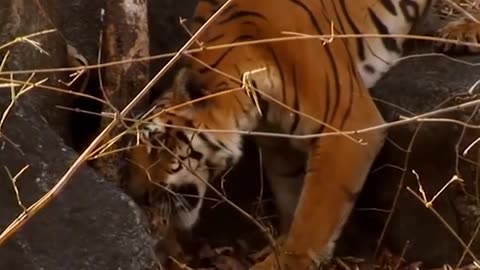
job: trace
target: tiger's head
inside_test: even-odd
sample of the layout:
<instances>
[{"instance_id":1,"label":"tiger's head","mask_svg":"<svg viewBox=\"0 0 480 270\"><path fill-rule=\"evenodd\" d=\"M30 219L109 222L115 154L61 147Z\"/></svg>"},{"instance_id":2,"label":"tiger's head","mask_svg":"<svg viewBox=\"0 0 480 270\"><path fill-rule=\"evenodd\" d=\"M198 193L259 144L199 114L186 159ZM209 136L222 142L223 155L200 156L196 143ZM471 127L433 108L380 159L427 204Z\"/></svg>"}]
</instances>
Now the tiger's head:
<instances>
[{"instance_id":1,"label":"tiger's head","mask_svg":"<svg viewBox=\"0 0 480 270\"><path fill-rule=\"evenodd\" d=\"M208 129L226 129L219 123L223 123L223 115L218 115L209 108L209 101L183 105L202 95L202 83L191 70L184 68L177 74L172 87L156 100L154 109L147 115L143 117L147 119L139 126L140 140L141 144L132 150L132 158L137 168L132 176L134 182L146 182L151 186L148 197L151 203L161 208L165 216L178 228L187 229L191 228L197 221L204 199L210 181L235 164L241 155L241 136L232 134L207 132ZM212 117L211 113L215 114L218 118Z\"/></svg>"}]
</instances>

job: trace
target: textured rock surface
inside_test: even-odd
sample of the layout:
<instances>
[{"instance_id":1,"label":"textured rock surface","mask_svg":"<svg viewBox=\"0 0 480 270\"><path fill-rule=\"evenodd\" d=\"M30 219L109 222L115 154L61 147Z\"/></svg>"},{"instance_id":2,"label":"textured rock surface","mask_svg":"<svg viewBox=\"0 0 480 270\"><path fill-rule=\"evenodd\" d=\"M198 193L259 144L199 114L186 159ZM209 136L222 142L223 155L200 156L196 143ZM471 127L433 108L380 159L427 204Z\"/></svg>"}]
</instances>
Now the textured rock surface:
<instances>
[{"instance_id":1,"label":"textured rock surface","mask_svg":"<svg viewBox=\"0 0 480 270\"><path fill-rule=\"evenodd\" d=\"M0 46L12 41L16 38L48 30L55 29L61 20L59 13L54 12L55 4L54 0L41 1L42 6L38 6L39 1L29 0L8 0L6 1L0 1ZM18 43L0 51L0 56L2 60L7 51L10 53L5 63L4 70L14 71L25 70L65 67L67 62L66 53L66 46L61 31L57 31L46 34L42 34L29 39L38 43L38 47L42 48L43 52L33 46L27 42ZM45 119L51 124L52 128L64 138L69 144L71 139L68 122L71 112L54 107L60 105L67 107L71 106L72 102L72 96L49 90L42 91L36 91L35 95L29 95L27 99L29 103L40 111ZM59 83L59 79L67 83L67 73L39 73L29 82L35 82L47 78L48 80L45 85L65 88L65 85ZM13 79L18 80L27 80L32 74L22 74L18 75L13 75Z\"/></svg>"},{"instance_id":2,"label":"textured rock surface","mask_svg":"<svg viewBox=\"0 0 480 270\"><path fill-rule=\"evenodd\" d=\"M29 222L26 226L4 245L0 246L0 269L146 269L152 262L150 242L141 213L129 198L97 176L89 167L83 166L75 175L64 191L50 204ZM4 139L1 140L0 161L1 166L0 175L0 228L4 228L22 211L17 202L7 170L13 175L26 165L30 166L18 179L17 184L23 204L28 206L48 190L61 176L76 157L75 153L53 132L35 110L21 101L9 116L2 131L14 145ZM7 95L0 95L0 109L4 110L9 100Z\"/></svg>"},{"instance_id":3,"label":"textured rock surface","mask_svg":"<svg viewBox=\"0 0 480 270\"><path fill-rule=\"evenodd\" d=\"M406 169L405 179L395 212L386 233L383 244L398 254L406 247L406 256L410 261L419 260L429 265L440 265L444 263L457 264L463 250L459 243L436 216L406 189L407 185L418 194L417 178L412 171L416 172L429 200L456 174L465 180L467 190L474 195L476 166L465 159L477 160L478 147L473 147L469 155L462 159L455 153L456 144L461 154L480 134L477 129L465 129L461 126L450 123L412 123L392 128L389 132L388 141L377 159L354 216L351 221L351 238L344 241L346 248L352 248L352 241L364 247L362 251L369 253L374 249L387 215L378 210L362 211L361 208L389 209L399 185L402 172L399 168ZM439 107L445 107L461 103L470 99L454 99L442 105L446 101L456 95L473 99L467 92L478 79L475 75L480 72L480 68L439 56L427 56L401 62L374 88L373 93L384 116L389 121L398 120L400 115L407 116L429 112ZM460 206L457 201L464 196L454 184L446 189L432 205L451 227L461 236L468 235L467 228L473 225L461 222L462 215L458 212ZM449 118L478 125L480 118L474 113L473 108L461 110L434 116L438 118ZM412 139L414 139L412 150L405 167L406 151ZM480 58L470 57L468 61L477 62ZM477 216L470 216L470 221L476 223ZM415 138L416 127L420 128Z\"/></svg>"}]
</instances>

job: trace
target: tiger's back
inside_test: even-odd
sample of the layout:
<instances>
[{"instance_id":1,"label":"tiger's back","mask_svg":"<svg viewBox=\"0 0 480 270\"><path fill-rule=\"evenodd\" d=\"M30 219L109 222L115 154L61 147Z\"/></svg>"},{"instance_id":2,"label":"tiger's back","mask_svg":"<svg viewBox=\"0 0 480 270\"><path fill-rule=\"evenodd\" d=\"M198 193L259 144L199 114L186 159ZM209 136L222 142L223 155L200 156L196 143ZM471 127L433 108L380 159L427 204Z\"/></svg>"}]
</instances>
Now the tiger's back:
<instances>
[{"instance_id":1,"label":"tiger's back","mask_svg":"<svg viewBox=\"0 0 480 270\"><path fill-rule=\"evenodd\" d=\"M331 1L277 1L274 6L267 1L234 1L221 17L208 26L216 31L205 31L198 39L204 47L209 47L240 42L274 39L287 36L285 32L312 35L323 35L323 38L302 38L279 42L275 41L251 45L234 46L216 50L206 50L191 55L196 59L189 62L210 88L200 95L238 87L239 83L218 74L215 69L222 71L237 79L242 78L244 74L253 71L259 71L251 76L257 88L274 99L294 109L337 127L341 126L341 117L336 116L348 114L351 100L347 99L350 94L363 95L363 83L357 74L357 55L352 51L364 50L362 56L378 44L370 42L370 49L353 40L335 38L331 41L327 40L333 35L345 33L357 34L360 30L346 24L339 14L348 10L344 0L335 4ZM318 125L307 119L273 104L267 102L264 118L273 123L280 124L283 131L294 134L304 134L316 131ZM211 1L200 1L196 13L203 16L194 16L194 31L203 24L216 8ZM352 10L363 10L355 16L367 16L367 11L374 1L365 1L357 5L366 5ZM245 125L237 124L236 129L251 129L250 124L256 122L255 116L245 116L249 120ZM245 108L249 106L244 103L252 103L239 92L235 99ZM343 82L350 93L345 92L344 97L334 92L341 88L338 82ZM231 105L232 96L218 97L218 103ZM325 84L317 87L330 89L314 91L311 86L318 83ZM320 109L316 103L311 101L324 101L327 105ZM363 69L372 69L366 62ZM236 111L235 118L243 118ZM365 62L372 57L362 57ZM383 56L383 62L388 60ZM241 111L242 107L235 110Z\"/></svg>"},{"instance_id":2,"label":"tiger's back","mask_svg":"<svg viewBox=\"0 0 480 270\"><path fill-rule=\"evenodd\" d=\"M257 3L250 1L236 1L233 5L242 5L243 12L230 16L221 16L226 20L215 24L215 28L228 27L227 31L208 31L199 39L206 44L213 41L210 45L217 44L226 44L225 36L219 39L218 32L229 33L234 38L236 33L248 33L244 24L227 24L231 20L236 20L241 17L267 17L268 26L262 28L261 36L275 38L288 35L283 33L287 32L310 35L325 35L324 39L329 39L331 35L345 35L352 34L358 36L349 38L350 51L355 58L357 67L367 87L372 87L375 83L391 66L402 54L402 47L405 37L387 37L387 35L406 35L436 0L388 0L384 1L374 0L357 1L353 0L340 0L338 1L277 1L274 6L268 1L261 1ZM192 33L199 29L224 1L199 1L192 24ZM324 24L318 22L319 9L328 23ZM384 35L380 38L359 38L363 35ZM236 36L239 41L251 38ZM251 21L253 27L258 21Z\"/></svg>"}]
</instances>

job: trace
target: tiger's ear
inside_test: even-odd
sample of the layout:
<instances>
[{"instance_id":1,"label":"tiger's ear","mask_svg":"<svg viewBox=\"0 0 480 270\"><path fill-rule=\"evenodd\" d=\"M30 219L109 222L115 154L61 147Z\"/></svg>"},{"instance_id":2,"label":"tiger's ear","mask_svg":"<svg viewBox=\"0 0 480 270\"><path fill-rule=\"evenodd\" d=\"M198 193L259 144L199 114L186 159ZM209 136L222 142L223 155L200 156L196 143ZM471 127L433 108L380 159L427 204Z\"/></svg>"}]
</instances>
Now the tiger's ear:
<instances>
[{"instance_id":1,"label":"tiger's ear","mask_svg":"<svg viewBox=\"0 0 480 270\"><path fill-rule=\"evenodd\" d=\"M203 86L204 85L202 81L198 72L190 68L185 67L180 69L175 78L174 85L174 91L177 101L185 102L197 99L207 95Z\"/></svg>"}]
</instances>

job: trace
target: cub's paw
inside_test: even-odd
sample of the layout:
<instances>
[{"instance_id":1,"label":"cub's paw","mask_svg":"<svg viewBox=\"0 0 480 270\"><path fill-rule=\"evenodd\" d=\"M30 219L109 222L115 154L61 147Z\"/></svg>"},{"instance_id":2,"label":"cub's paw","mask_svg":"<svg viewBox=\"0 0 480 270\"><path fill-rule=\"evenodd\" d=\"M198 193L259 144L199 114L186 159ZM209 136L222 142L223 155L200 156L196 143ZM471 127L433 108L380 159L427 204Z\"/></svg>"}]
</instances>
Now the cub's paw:
<instances>
[{"instance_id":1,"label":"cub's paw","mask_svg":"<svg viewBox=\"0 0 480 270\"><path fill-rule=\"evenodd\" d=\"M477 46L473 45L464 45L452 43L449 43L441 41L435 42L435 46L436 50L441 52L448 53L476 54L480 53L480 23L474 22L472 20L465 18L461 18L452 21L440 29L438 31L436 35L441 38L455 41L464 42L474 43L478 44Z\"/></svg>"}]
</instances>

